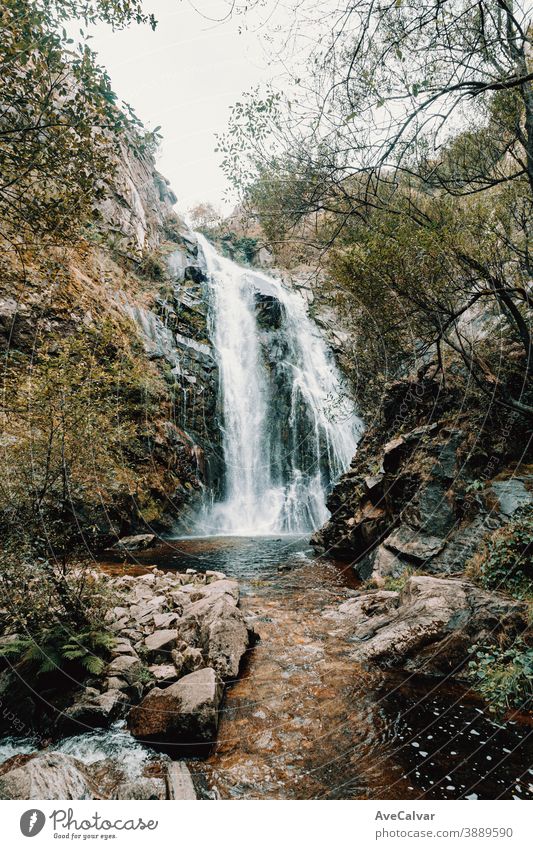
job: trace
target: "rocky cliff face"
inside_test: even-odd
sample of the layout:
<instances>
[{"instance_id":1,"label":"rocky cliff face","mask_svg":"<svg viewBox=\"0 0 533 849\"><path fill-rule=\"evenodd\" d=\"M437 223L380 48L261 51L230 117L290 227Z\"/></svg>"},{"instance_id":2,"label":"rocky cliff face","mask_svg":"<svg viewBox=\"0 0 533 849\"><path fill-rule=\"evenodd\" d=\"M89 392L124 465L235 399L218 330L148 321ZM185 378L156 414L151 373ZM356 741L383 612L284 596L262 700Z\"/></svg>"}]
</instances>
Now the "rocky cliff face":
<instances>
[{"instance_id":1,"label":"rocky cliff face","mask_svg":"<svg viewBox=\"0 0 533 849\"><path fill-rule=\"evenodd\" d=\"M219 450L216 424L217 370L207 333L207 294L204 267L194 235L172 210L176 199L165 179L155 170L152 154L124 141L111 179L103 186L104 196L95 210L94 222L85 238L72 247L51 248L39 255L27 255L23 269L15 257L2 257L2 283L0 287L0 345L22 376L29 374L33 355L84 333L97 337L106 325L117 339L126 340L140 369L157 385L158 407L144 426L139 420L134 425L145 447L123 458L121 468L117 468L117 493L103 511L96 504L76 505L80 523L96 528L96 536L107 544L110 537L145 528L188 530L205 485L217 487ZM122 471L139 478L138 495L129 484L120 486ZM127 423L130 412L119 408L118 416Z\"/></svg>"},{"instance_id":2,"label":"rocky cliff face","mask_svg":"<svg viewBox=\"0 0 533 849\"><path fill-rule=\"evenodd\" d=\"M328 502L332 519L312 538L316 546L353 561L359 576L381 582L387 577L398 577L410 568L443 575L460 573L483 539L506 522L517 510L533 501L533 477L529 466L519 465L525 445L514 431L515 446L508 440L502 442L497 430L481 434L468 411L460 412L460 400L454 388L445 390L437 380L413 378L391 384L384 395L381 420L365 433L350 468L335 487Z\"/></svg>"}]
</instances>

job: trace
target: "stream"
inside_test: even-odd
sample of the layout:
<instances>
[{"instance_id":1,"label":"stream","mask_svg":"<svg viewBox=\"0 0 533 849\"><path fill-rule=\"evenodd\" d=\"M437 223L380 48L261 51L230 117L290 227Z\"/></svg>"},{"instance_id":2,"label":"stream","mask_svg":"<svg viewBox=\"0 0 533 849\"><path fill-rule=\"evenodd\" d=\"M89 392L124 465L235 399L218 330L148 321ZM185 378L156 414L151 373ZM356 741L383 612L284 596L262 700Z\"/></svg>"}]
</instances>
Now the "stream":
<instances>
[{"instance_id":1,"label":"stream","mask_svg":"<svg viewBox=\"0 0 533 849\"><path fill-rule=\"evenodd\" d=\"M329 611L358 590L351 566L315 556L306 539L285 536L246 538L231 537L176 541L158 557L161 568L213 568L239 580L241 588L241 606L261 638L250 651L242 677L227 689L217 744L209 759L189 764L206 796L235 799L343 799L370 798L457 799L533 798L533 770L523 771L531 761L531 727L516 723L498 724L488 717L479 701L460 688L433 681L407 680L402 676L361 668L351 658L351 644L340 638Z\"/></svg>"},{"instance_id":2,"label":"stream","mask_svg":"<svg viewBox=\"0 0 533 849\"><path fill-rule=\"evenodd\" d=\"M227 685L216 746L207 759L188 761L200 799L462 799L533 798L533 770L525 768L532 761L531 726L523 716L520 722L496 723L477 699L460 686L432 680L408 679L400 674L364 669L352 661L350 640L342 636L331 613L358 589L350 566L314 555L305 538L286 535L277 537L218 537L176 540L137 555L135 565L108 564L107 569L139 575L155 564L169 571L216 569L240 581L241 606L260 638L243 662L240 679ZM155 769L162 756L138 744L119 723L107 731L95 731L64 739L53 747L91 765L111 759L119 762L123 775L132 780ZM0 742L0 764L11 756L37 750L34 739L6 738Z\"/></svg>"},{"instance_id":3,"label":"stream","mask_svg":"<svg viewBox=\"0 0 533 849\"><path fill-rule=\"evenodd\" d=\"M242 609L260 638L248 652L239 679L227 686L217 742L208 759L189 762L200 799L460 799L533 798L533 771L524 769L532 761L531 730L525 716L518 722L496 723L473 695L457 685L361 668L352 658L354 645L335 619L335 608L359 590L351 567L314 554L308 543L310 534L327 519L326 496L354 454L362 425L322 335L310 318L303 298L274 279L222 257L199 236L209 275L210 297L210 337L219 368L219 401L224 473L224 490L207 494L196 521L196 536L172 540L135 556L133 564L107 563L108 570L135 574L155 565L164 570L215 570L239 581ZM129 778L148 772L161 757L137 744L119 723L110 730L64 739L55 747L89 764L115 758ZM7 738L0 742L0 764L12 755L35 751L35 740ZM172 345L172 335L165 328L165 345Z\"/></svg>"}]
</instances>

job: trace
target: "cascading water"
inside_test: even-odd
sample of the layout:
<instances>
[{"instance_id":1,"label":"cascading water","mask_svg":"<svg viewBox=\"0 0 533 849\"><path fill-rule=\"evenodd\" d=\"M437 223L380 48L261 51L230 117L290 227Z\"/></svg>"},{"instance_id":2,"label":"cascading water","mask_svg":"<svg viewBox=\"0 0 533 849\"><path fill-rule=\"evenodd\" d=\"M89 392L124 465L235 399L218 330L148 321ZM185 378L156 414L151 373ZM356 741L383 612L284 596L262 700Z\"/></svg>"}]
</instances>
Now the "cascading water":
<instances>
[{"instance_id":1,"label":"cascading water","mask_svg":"<svg viewBox=\"0 0 533 849\"><path fill-rule=\"evenodd\" d=\"M222 256L199 234L198 240L205 257L211 287L210 336L216 352L220 377L220 406L225 474L224 500L205 506L197 530L211 534L233 534L306 533L321 525L328 517L325 501L329 486L348 466L355 450L361 426L352 402L343 391L341 378L331 355L318 329L308 316L306 303L298 292L288 290L280 281L252 269L244 268Z\"/></svg>"}]
</instances>

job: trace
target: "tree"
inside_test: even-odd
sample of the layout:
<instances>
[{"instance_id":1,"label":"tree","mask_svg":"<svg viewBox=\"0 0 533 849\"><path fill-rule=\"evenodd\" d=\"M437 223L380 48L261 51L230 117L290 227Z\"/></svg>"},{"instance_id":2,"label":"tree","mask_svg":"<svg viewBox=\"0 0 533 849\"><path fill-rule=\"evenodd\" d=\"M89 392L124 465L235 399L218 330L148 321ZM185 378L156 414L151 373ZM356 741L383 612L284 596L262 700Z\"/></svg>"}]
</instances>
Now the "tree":
<instances>
[{"instance_id":1,"label":"tree","mask_svg":"<svg viewBox=\"0 0 533 849\"><path fill-rule=\"evenodd\" d=\"M120 110L107 73L97 63L82 30L77 46L61 26L66 19L77 18L91 23L102 20L120 28L132 21L155 23L154 18L143 13L140 0L12 0L6 0L0 11L0 67L2 78L0 107L0 234L14 250L22 244L42 239L63 243L79 231L80 223L90 219L95 201L102 196L104 181L113 169L113 153L127 132L141 139L143 128L133 112Z\"/></svg>"},{"instance_id":2,"label":"tree","mask_svg":"<svg viewBox=\"0 0 533 849\"><path fill-rule=\"evenodd\" d=\"M276 243L298 237L313 245L322 265L330 258L329 271L340 272L343 286L364 301L365 284L356 268L359 261L370 275L377 293L385 286L417 320L421 352L434 345L441 368L443 345L462 359L486 395L524 416L533 417L533 404L523 396L532 373L531 310L531 223L533 219L533 73L530 66L532 31L526 3L507 0L394 0L358 0L338 7L326 23L332 32L311 55L311 74L302 82L302 94L284 104L280 96L254 94L234 107L228 131L220 141L226 173ZM519 378L499 382L462 331L462 316L483 304L484 313L504 322L510 340L522 348L516 362ZM396 324L384 297L380 302L393 328ZM379 245L369 230L375 228L384 237ZM463 230L450 224L461 222Z\"/></svg>"}]
</instances>

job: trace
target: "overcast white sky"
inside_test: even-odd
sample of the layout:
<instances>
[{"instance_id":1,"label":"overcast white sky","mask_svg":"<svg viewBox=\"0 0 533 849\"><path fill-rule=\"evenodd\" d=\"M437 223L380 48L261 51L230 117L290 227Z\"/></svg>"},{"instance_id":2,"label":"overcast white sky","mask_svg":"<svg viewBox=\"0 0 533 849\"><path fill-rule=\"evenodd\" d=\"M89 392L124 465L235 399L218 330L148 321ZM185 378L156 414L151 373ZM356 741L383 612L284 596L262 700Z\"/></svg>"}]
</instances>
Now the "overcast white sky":
<instances>
[{"instance_id":1,"label":"overcast white sky","mask_svg":"<svg viewBox=\"0 0 533 849\"><path fill-rule=\"evenodd\" d=\"M169 179L178 198L178 210L185 211L197 202L206 200L219 204L227 184L219 166L219 157L214 152L215 132L223 132L227 124L230 106L248 89L271 78L277 70L270 67L256 27L260 20L257 15L247 20L248 31L238 34L244 19L235 18L218 25L206 19L193 8L189 0L146 0L146 9L154 12L159 22L156 32L145 26L133 26L122 32L112 32L104 25L92 30L92 47L108 70L116 93L132 105L141 119L151 128L161 124L163 137L157 168ZM226 5L220 0L196 0L197 9L213 17L220 16Z\"/></svg>"}]
</instances>

